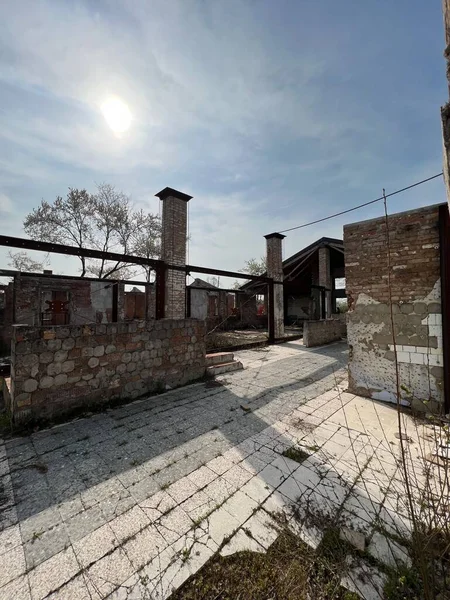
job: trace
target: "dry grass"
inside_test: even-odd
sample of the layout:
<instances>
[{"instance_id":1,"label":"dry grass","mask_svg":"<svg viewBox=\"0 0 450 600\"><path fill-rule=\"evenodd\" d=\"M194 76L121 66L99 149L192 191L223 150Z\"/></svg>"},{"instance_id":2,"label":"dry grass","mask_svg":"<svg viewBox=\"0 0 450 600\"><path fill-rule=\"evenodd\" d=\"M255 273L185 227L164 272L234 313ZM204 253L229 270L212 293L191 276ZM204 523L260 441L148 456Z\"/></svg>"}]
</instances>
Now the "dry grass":
<instances>
[{"instance_id":1,"label":"dry grass","mask_svg":"<svg viewBox=\"0 0 450 600\"><path fill-rule=\"evenodd\" d=\"M339 584L348 548L338 537L335 531L330 530L316 552L286 529L271 546L266 553L241 552L228 557L216 556L172 595L170 600L308 600L357 600L357 596L342 588Z\"/></svg>"}]
</instances>

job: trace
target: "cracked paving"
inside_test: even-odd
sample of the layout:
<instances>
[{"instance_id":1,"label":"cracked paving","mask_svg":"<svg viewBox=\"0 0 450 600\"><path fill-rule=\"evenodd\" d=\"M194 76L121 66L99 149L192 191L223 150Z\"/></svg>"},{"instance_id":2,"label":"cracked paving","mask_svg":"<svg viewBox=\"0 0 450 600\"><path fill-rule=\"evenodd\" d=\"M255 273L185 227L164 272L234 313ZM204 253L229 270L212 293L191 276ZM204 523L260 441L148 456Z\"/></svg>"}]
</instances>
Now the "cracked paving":
<instances>
[{"instance_id":1,"label":"cracked paving","mask_svg":"<svg viewBox=\"0 0 450 600\"><path fill-rule=\"evenodd\" d=\"M375 525L382 522L386 529L408 533L411 527L398 478L398 446L394 408L346 393L347 346L339 342L320 349L307 349L297 340L285 344L237 353L246 369L218 378L222 385L196 384L29 435L3 441L0 446L0 598L18 600L124 598L165 599L218 551L224 556L243 549L264 552L277 537L281 513L290 528L314 547L321 539L320 519L335 519L367 537L368 551L382 561L409 560L402 546L390 547ZM376 598L383 578L375 572L372 587L354 582L345 575L348 586L368 598ZM301 464L282 455L292 445L305 450L307 457ZM356 573L362 565L348 566ZM411 428L410 436L417 435L417 429Z\"/></svg>"}]
</instances>

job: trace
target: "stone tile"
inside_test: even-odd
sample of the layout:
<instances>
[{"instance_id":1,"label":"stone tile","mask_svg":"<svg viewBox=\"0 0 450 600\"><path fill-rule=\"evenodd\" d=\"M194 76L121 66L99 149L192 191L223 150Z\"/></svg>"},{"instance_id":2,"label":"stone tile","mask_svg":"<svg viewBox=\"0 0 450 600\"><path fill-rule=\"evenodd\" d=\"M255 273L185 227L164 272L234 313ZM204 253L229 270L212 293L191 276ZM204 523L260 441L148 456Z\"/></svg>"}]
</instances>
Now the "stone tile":
<instances>
[{"instance_id":1,"label":"stone tile","mask_svg":"<svg viewBox=\"0 0 450 600\"><path fill-rule=\"evenodd\" d=\"M119 544L119 542L109 524L105 524L81 539L73 543L73 549L80 564L84 569L100 559L108 553L114 550Z\"/></svg>"},{"instance_id":2,"label":"stone tile","mask_svg":"<svg viewBox=\"0 0 450 600\"><path fill-rule=\"evenodd\" d=\"M132 496L137 502L141 502L156 493L160 488L160 486L156 480L152 477L146 477L130 486L128 490Z\"/></svg>"},{"instance_id":3,"label":"stone tile","mask_svg":"<svg viewBox=\"0 0 450 600\"><path fill-rule=\"evenodd\" d=\"M220 508L215 511L208 517L204 526L209 535L216 544L220 546L225 538L228 537L240 528L241 522L230 514L225 508Z\"/></svg>"},{"instance_id":4,"label":"stone tile","mask_svg":"<svg viewBox=\"0 0 450 600\"><path fill-rule=\"evenodd\" d=\"M64 524L59 524L39 534L36 537L24 543L23 548L25 554L27 569L33 568L69 546L69 537Z\"/></svg>"},{"instance_id":5,"label":"stone tile","mask_svg":"<svg viewBox=\"0 0 450 600\"><path fill-rule=\"evenodd\" d=\"M123 492L113 495L106 500L101 501L98 505L106 521L109 521L118 517L129 510L136 505L136 499L131 496L125 488Z\"/></svg>"},{"instance_id":6,"label":"stone tile","mask_svg":"<svg viewBox=\"0 0 450 600\"><path fill-rule=\"evenodd\" d=\"M0 532L0 556L4 553L9 551L21 544L22 542L19 525L15 525L7 528Z\"/></svg>"},{"instance_id":7,"label":"stone tile","mask_svg":"<svg viewBox=\"0 0 450 600\"><path fill-rule=\"evenodd\" d=\"M260 479L266 483L274 488L278 487L287 479L287 475L281 471L276 467L270 464L265 467L259 474Z\"/></svg>"},{"instance_id":8,"label":"stone tile","mask_svg":"<svg viewBox=\"0 0 450 600\"><path fill-rule=\"evenodd\" d=\"M363 562L357 562L351 557L347 557L347 573L341 578L341 585L350 591L358 594L365 600L379 600L384 597L383 589L387 577L375 568Z\"/></svg>"},{"instance_id":9,"label":"stone tile","mask_svg":"<svg viewBox=\"0 0 450 600\"><path fill-rule=\"evenodd\" d=\"M69 537L72 543L81 539L103 525L106 521L104 514L98 506L94 506L68 519L65 523Z\"/></svg>"},{"instance_id":10,"label":"stone tile","mask_svg":"<svg viewBox=\"0 0 450 600\"><path fill-rule=\"evenodd\" d=\"M144 510L151 521L155 520L156 513L150 511L156 511L159 513L157 518L158 518L169 511L177 505L176 501L165 491L160 491L138 504Z\"/></svg>"},{"instance_id":11,"label":"stone tile","mask_svg":"<svg viewBox=\"0 0 450 600\"><path fill-rule=\"evenodd\" d=\"M4 586L15 579L22 575L26 572L26 565L24 553L22 546L17 546L10 550L7 555L3 553L1 560L3 566L0 570L0 587Z\"/></svg>"},{"instance_id":12,"label":"stone tile","mask_svg":"<svg viewBox=\"0 0 450 600\"><path fill-rule=\"evenodd\" d=\"M389 567L395 568L399 568L402 566L411 567L411 558L410 558L406 548L383 535L375 531L367 549L371 555L382 563Z\"/></svg>"},{"instance_id":13,"label":"stone tile","mask_svg":"<svg viewBox=\"0 0 450 600\"><path fill-rule=\"evenodd\" d=\"M15 579L0 589L0 597L4 600L31 600L31 595L28 582L28 577L24 575L16 579Z\"/></svg>"},{"instance_id":14,"label":"stone tile","mask_svg":"<svg viewBox=\"0 0 450 600\"><path fill-rule=\"evenodd\" d=\"M272 543L276 540L279 534L279 527L273 518L271 518L264 510L259 510L251 517L246 521L243 527L244 531L251 533L251 537L267 550Z\"/></svg>"},{"instance_id":15,"label":"stone tile","mask_svg":"<svg viewBox=\"0 0 450 600\"><path fill-rule=\"evenodd\" d=\"M255 476L244 485L241 489L241 491L257 502L260 503L264 502L267 498L275 489L258 476Z\"/></svg>"},{"instance_id":16,"label":"stone tile","mask_svg":"<svg viewBox=\"0 0 450 600\"><path fill-rule=\"evenodd\" d=\"M226 480L222 477L219 477L203 489L204 493L205 493L218 504L222 503L225 500L231 496L234 491L233 486Z\"/></svg>"},{"instance_id":17,"label":"stone tile","mask_svg":"<svg viewBox=\"0 0 450 600\"><path fill-rule=\"evenodd\" d=\"M49 559L32 570L28 574L32 600L41 600L51 593L59 588L77 574L80 568L72 548L68 548Z\"/></svg>"},{"instance_id":18,"label":"stone tile","mask_svg":"<svg viewBox=\"0 0 450 600\"><path fill-rule=\"evenodd\" d=\"M105 556L90 567L85 573L85 577L89 591L94 591L103 598L110 594L115 590L123 583L132 576L134 572L134 568L123 549L118 547L114 552Z\"/></svg>"},{"instance_id":19,"label":"stone tile","mask_svg":"<svg viewBox=\"0 0 450 600\"><path fill-rule=\"evenodd\" d=\"M89 589L84 575L80 574L56 591L48 596L46 600L100 600L100 597L95 590Z\"/></svg>"},{"instance_id":20,"label":"stone tile","mask_svg":"<svg viewBox=\"0 0 450 600\"><path fill-rule=\"evenodd\" d=\"M58 505L58 509L60 513L62 519L65 521L85 510L86 506L81 499L81 495L80 495L71 500L68 500L63 502Z\"/></svg>"},{"instance_id":21,"label":"stone tile","mask_svg":"<svg viewBox=\"0 0 450 600\"><path fill-rule=\"evenodd\" d=\"M220 555L225 557L240 552L247 551L264 553L266 549L250 536L248 536L241 528L224 547L220 551Z\"/></svg>"},{"instance_id":22,"label":"stone tile","mask_svg":"<svg viewBox=\"0 0 450 600\"><path fill-rule=\"evenodd\" d=\"M242 491L238 491L223 504L223 508L239 521L241 523L242 523L251 516L254 511L258 506L258 503L253 500L248 496L246 496Z\"/></svg>"},{"instance_id":23,"label":"stone tile","mask_svg":"<svg viewBox=\"0 0 450 600\"><path fill-rule=\"evenodd\" d=\"M150 525L150 521L143 510L138 506L132 507L132 509L110 522L110 525L117 539L121 542L131 537L146 527Z\"/></svg>"},{"instance_id":24,"label":"stone tile","mask_svg":"<svg viewBox=\"0 0 450 600\"><path fill-rule=\"evenodd\" d=\"M223 478L227 481L236 489L238 489L244 485L248 481L252 478L252 474L248 470L237 464L223 474Z\"/></svg>"},{"instance_id":25,"label":"stone tile","mask_svg":"<svg viewBox=\"0 0 450 600\"><path fill-rule=\"evenodd\" d=\"M179 539L184 534L188 532L193 526L193 522L186 512L179 507L176 507L165 515L158 521L155 524L159 532L168 543L172 543Z\"/></svg>"},{"instance_id":26,"label":"stone tile","mask_svg":"<svg viewBox=\"0 0 450 600\"><path fill-rule=\"evenodd\" d=\"M206 466L204 466L194 471L187 476L190 481L199 489L203 488L217 478L218 474Z\"/></svg>"},{"instance_id":27,"label":"stone tile","mask_svg":"<svg viewBox=\"0 0 450 600\"><path fill-rule=\"evenodd\" d=\"M38 535L42 534L46 531L62 523L62 520L59 512L56 508L52 507L32 515L28 518L21 521L20 526L21 535L23 540L26 541L33 539Z\"/></svg>"},{"instance_id":28,"label":"stone tile","mask_svg":"<svg viewBox=\"0 0 450 600\"><path fill-rule=\"evenodd\" d=\"M168 544L155 526L150 526L138 533L124 544L122 547L131 562L136 570L140 570L166 548Z\"/></svg>"},{"instance_id":29,"label":"stone tile","mask_svg":"<svg viewBox=\"0 0 450 600\"><path fill-rule=\"evenodd\" d=\"M167 492L175 501L178 504L182 503L185 500L197 492L197 487L186 477L184 477L168 487Z\"/></svg>"},{"instance_id":30,"label":"stone tile","mask_svg":"<svg viewBox=\"0 0 450 600\"><path fill-rule=\"evenodd\" d=\"M236 464L231 461L232 460L227 460L224 456L220 456L207 463L207 467L212 470L218 475L222 475Z\"/></svg>"}]
</instances>

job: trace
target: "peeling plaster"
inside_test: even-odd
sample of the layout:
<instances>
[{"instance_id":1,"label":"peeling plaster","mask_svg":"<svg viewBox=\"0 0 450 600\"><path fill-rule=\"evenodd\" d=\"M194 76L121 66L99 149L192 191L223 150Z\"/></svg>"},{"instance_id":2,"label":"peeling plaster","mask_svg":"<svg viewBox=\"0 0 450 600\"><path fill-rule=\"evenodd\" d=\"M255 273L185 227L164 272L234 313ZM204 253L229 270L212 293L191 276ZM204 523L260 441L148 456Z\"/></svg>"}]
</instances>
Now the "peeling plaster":
<instances>
[{"instance_id":1,"label":"peeling plaster","mask_svg":"<svg viewBox=\"0 0 450 600\"><path fill-rule=\"evenodd\" d=\"M390 344L380 343L378 333L387 338L391 337L390 307L378 301L365 293L360 293L353 310L349 311L347 318L348 340L350 348L349 369L350 390L377 400L396 403L396 378L392 339ZM428 308L431 304L440 303L441 291L441 283L439 278L429 293L422 299L418 298L413 301L394 304L395 315L401 315L404 325L398 325L399 316L395 328L401 327L402 335L396 334L397 339L412 339L409 344L396 344L400 383L406 389L401 392L403 405L410 405L412 396L413 401L433 400L439 403L443 403L443 378L432 374L431 369L439 370L443 363L442 348L442 321L440 312L432 312L420 320L421 333L417 324L416 304L425 304ZM427 329L429 346L415 344L423 341L423 329L425 325ZM433 341L437 348L431 347ZM429 307L436 311L438 307Z\"/></svg>"}]
</instances>

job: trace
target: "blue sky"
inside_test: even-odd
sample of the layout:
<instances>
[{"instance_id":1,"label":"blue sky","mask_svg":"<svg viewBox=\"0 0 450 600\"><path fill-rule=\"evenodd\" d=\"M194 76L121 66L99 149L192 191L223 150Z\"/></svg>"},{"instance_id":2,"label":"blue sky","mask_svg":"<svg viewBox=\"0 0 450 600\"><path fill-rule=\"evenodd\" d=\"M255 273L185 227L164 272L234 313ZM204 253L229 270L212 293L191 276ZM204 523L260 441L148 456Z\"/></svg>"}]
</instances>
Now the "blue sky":
<instances>
[{"instance_id":1,"label":"blue sky","mask_svg":"<svg viewBox=\"0 0 450 600\"><path fill-rule=\"evenodd\" d=\"M95 182L108 181L130 194L135 204L154 212L160 210L154 194L167 185L195 196L189 206L191 240L189 254L190 263L236 270L247 258L264 254L264 235L347 208L379 196L383 187L389 192L441 171L440 105L448 99L443 55L444 39L440 0L403 0L372 2L357 0L127 0L20 0L1 4L0 19L0 229L3 234L22 235L22 219L43 198L50 200L66 193L68 186L94 190ZM342 237L342 224L381 215L381 204L287 235L284 252L287 257L321 236ZM446 200L441 179L394 197L390 203L392 213ZM111 94L123 99L134 116L127 133L117 137L106 124L99 107ZM53 269L73 273L77 265L70 259L52 257Z\"/></svg>"}]
</instances>

